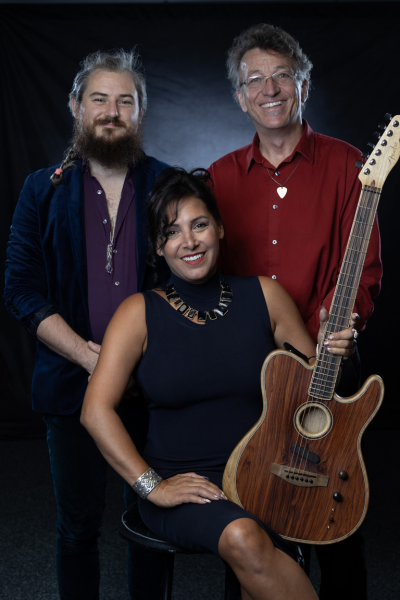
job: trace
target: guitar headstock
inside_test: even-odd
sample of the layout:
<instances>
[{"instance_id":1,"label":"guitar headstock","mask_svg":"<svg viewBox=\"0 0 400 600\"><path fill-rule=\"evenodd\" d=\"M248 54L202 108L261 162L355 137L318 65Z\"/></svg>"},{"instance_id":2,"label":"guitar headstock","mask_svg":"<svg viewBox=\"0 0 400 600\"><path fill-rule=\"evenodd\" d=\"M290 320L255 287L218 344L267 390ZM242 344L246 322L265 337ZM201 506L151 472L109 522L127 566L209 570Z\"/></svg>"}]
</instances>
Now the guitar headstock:
<instances>
[{"instance_id":1,"label":"guitar headstock","mask_svg":"<svg viewBox=\"0 0 400 600\"><path fill-rule=\"evenodd\" d=\"M359 178L363 185L382 188L387 176L398 160L400 155L400 115L396 115L395 117L391 117L389 123L385 128L381 126L384 130L381 135L375 134L378 138L378 141L371 151L371 152L360 172ZM359 161L356 166L360 167L363 163Z\"/></svg>"}]
</instances>

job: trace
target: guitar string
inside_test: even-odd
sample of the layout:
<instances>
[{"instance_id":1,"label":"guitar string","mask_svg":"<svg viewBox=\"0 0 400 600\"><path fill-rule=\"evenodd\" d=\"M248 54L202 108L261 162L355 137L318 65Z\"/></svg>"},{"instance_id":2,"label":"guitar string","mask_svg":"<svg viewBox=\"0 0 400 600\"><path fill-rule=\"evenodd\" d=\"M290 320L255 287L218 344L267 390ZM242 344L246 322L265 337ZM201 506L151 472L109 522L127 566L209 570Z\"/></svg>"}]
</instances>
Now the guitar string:
<instances>
[{"instance_id":1,"label":"guitar string","mask_svg":"<svg viewBox=\"0 0 400 600\"><path fill-rule=\"evenodd\" d=\"M351 315L348 304L355 300L352 296L354 289L358 290L358 286L350 285L360 278L364 262L364 258L360 261L360 252L366 254L378 204L380 192L371 189L370 194L368 189L362 190L362 194L356 214L357 218L351 234L354 239L349 240L345 255L348 254L349 261L345 264L338 282L336 295L345 300L339 308L339 313L335 309L329 316L327 325L331 326L329 331L338 331L349 325ZM325 377L322 388L326 395L328 378L331 370L335 371L336 362L335 355L328 354L324 346L316 359L320 364L320 370ZM296 456L296 462L292 474L296 476L296 469L300 477L302 469L305 475L305 469L301 467L304 460L304 466L311 450L300 446L303 452ZM299 438L308 442L310 447L312 441L298 432L296 443L298 445ZM333 395L328 399L322 399L322 404L327 406L333 397ZM288 471L289 477L295 453L293 452ZM317 399L308 394L306 404ZM345 295L346 288L350 288L350 297ZM356 242L357 238L362 240L358 248ZM298 457L300 457L300 468L297 469ZM303 424L306 411L304 411L301 422ZM366 206L362 205L361 200L366 200ZM367 227L371 228L366 236ZM336 373L333 378L337 377Z\"/></svg>"},{"instance_id":2,"label":"guitar string","mask_svg":"<svg viewBox=\"0 0 400 600\"><path fill-rule=\"evenodd\" d=\"M310 449L306 447L310 445L310 441L308 437L302 436L305 441L305 446L301 453L302 454L300 462L300 465L298 469L300 476L300 480L302 478L308 480L308 476L306 474L306 461L308 460ZM303 426L306 415L308 410L315 411L315 407L311 407L311 409L304 408L303 417L301 424ZM312 402L312 397L308 394L307 398L306 405L310 402ZM303 465L304 462L304 467Z\"/></svg>"},{"instance_id":3,"label":"guitar string","mask_svg":"<svg viewBox=\"0 0 400 600\"><path fill-rule=\"evenodd\" d=\"M356 215L356 225L353 229L346 254L350 255L349 269L345 266L339 278L336 295L345 300L344 305L340 308L344 309L344 314L331 314L328 323L332 320L332 326L339 330L349 326L351 315L350 309L348 305L354 300L353 291L358 288L358 281L356 287L354 284L361 274L356 272L362 270L364 259L360 259L360 252L365 253L368 246L370 235L372 229L378 202L379 202L379 191L377 194L374 189L368 194L369 190L363 190L360 200ZM345 295L346 288L350 288L350 296ZM333 359L328 362L328 368L324 370L329 372L329 364L333 364ZM365 233L368 227L370 227L369 235ZM326 405L331 400L325 400ZM366 202L365 206L362 201ZM357 243L360 238L361 242Z\"/></svg>"},{"instance_id":4,"label":"guitar string","mask_svg":"<svg viewBox=\"0 0 400 600\"><path fill-rule=\"evenodd\" d=\"M335 295L345 300L340 308L344 310L344 314L330 315L334 319L328 318L328 325L331 324L330 333L333 327L337 331L349 326L350 318L348 305L346 308L346 298L348 304L355 300L352 296L354 289L358 290L358 286L351 285L360 275L356 270L362 270L364 261L354 260L360 252L365 252L368 247L371 230L367 236L366 231L368 226L372 229L380 193L374 190L366 189L362 191L356 214L354 225L345 255L349 253L350 262L346 264L340 275ZM294 471L298 470L298 475L305 477L305 466L311 451L310 446L313 440L301 435L301 439L308 441L308 448L300 446L300 467L297 466L298 461L297 457ZM322 364L321 370L326 372L323 380L327 381L331 367L335 362L335 355L328 355L324 366L324 359L325 351L321 357L321 361L316 360ZM306 408L303 413L303 417L300 424L303 425L308 409ZM316 400L308 394L306 404ZM346 288L350 288L350 297L345 294ZM311 416L317 411L317 407L313 406ZM323 392L327 393L327 383ZM324 403L331 402L327 398ZM367 201L364 206L362 200ZM300 438L298 434L296 444ZM358 239L362 240L357 244ZM326 349L323 346L322 351Z\"/></svg>"},{"instance_id":5,"label":"guitar string","mask_svg":"<svg viewBox=\"0 0 400 600\"><path fill-rule=\"evenodd\" d=\"M303 435L298 431L296 443L300 451L297 455L294 469L301 480L301 478L309 480L306 472L306 462L311 451L310 446L313 440ZM311 415L310 419L312 422L312 417L318 409L315 405L310 408L307 408L307 404L315 403L316 399L309 395L308 393L307 398L301 419L300 426L303 426L306 416L308 416L311 410ZM323 355L324 347L322 347L317 357L317 364L319 361L323 362ZM305 444L304 448L299 442L299 436L303 440L305 440ZM298 467L298 462L300 459L300 464Z\"/></svg>"},{"instance_id":6,"label":"guitar string","mask_svg":"<svg viewBox=\"0 0 400 600\"><path fill-rule=\"evenodd\" d=\"M350 263L347 263L347 269L345 265L344 274L343 272L344 277L339 278L339 283L338 287L339 295L343 295L343 286L352 287L348 285L349 279L350 278L356 279L360 276L356 274L357 269L361 268L359 264L354 264L353 260L350 260ZM341 325L342 327L346 316L339 313L331 315L330 321L332 321L332 318L338 322L332 324L339 330ZM368 226L369 224L364 215L363 222L358 224L358 228L353 235L357 237L359 233L364 233L360 231L362 226ZM354 259L354 253L360 250L354 247L354 245L349 247L349 251L352 253L349 258ZM324 374L329 375L328 371L329 367L325 370ZM361 206L361 211L358 211L365 214L366 210L363 211ZM348 283L343 283L343 279ZM343 309L347 309L346 305ZM340 317L340 321L336 320ZM372 207L367 207L370 209Z\"/></svg>"},{"instance_id":7,"label":"guitar string","mask_svg":"<svg viewBox=\"0 0 400 600\"><path fill-rule=\"evenodd\" d=\"M365 235L365 231L368 226L372 228L375 217L373 204L375 193L366 194L362 193L356 215L360 220L359 222L357 217L352 233L353 238L362 240L358 248L355 239L349 239L348 247L346 252L351 260L344 268L342 272L343 277L339 278L336 297L346 298L344 292L346 288L350 288L350 294L347 298L352 302L352 292L356 287L348 285L350 280L355 280L361 275L357 274L357 269L363 268L359 261L352 261L356 257L356 253L363 252L362 248L368 245L370 235ZM296 462L293 471L293 475L296 475L296 469L300 477L306 473L300 473L306 469L301 466L304 461L304 466L311 450L298 445L299 437L310 444L314 441L298 433L296 443L300 448L300 453L296 455ZM344 309L345 314L333 314L331 320L331 329L340 330L349 325L348 306L339 307ZM321 357L322 366L320 370L325 372L325 382L330 375L331 366L335 363L334 355L327 355L326 365L324 365L324 356ZM290 475L293 459L295 454L293 451L288 474ZM304 424L304 418L307 413L307 409L303 412L303 416L300 424ZM306 403L311 402L316 400L308 395ZM367 200L367 206L362 205L362 199ZM315 406L310 409L314 412L318 410ZM327 393L327 383L324 387L324 392ZM300 457L300 467L298 467L298 457ZM367 218L372 215L372 219ZM330 402L330 400L325 400L325 402ZM323 355L327 353L323 351Z\"/></svg>"},{"instance_id":8,"label":"guitar string","mask_svg":"<svg viewBox=\"0 0 400 600\"><path fill-rule=\"evenodd\" d=\"M339 277L338 288L339 296L343 295L343 286L352 287L348 285L350 280L353 280L358 278L360 274L356 271L361 269L357 261L354 262L355 255L359 250L354 243L354 238L353 243L349 245L348 257L350 261L346 263L343 272L343 277ZM361 222L355 223L356 227L352 233L357 239L361 237L359 234L363 234L362 238L365 237L365 228L369 225L368 221L365 217L365 213L371 212L371 208L369 205L364 211L362 206L358 212L357 217L361 218ZM339 307L339 312L331 314L329 320L332 324L332 328L338 330L347 324L345 319L346 314L340 314L340 308L345 309L345 313L348 312L348 307L344 306L345 307ZM327 376L329 376L329 368L335 360L329 360L326 368L321 369L322 373ZM324 392L327 392L325 384L324 388ZM367 201L367 205L372 203ZM368 194L370 197L374 194Z\"/></svg>"}]
</instances>

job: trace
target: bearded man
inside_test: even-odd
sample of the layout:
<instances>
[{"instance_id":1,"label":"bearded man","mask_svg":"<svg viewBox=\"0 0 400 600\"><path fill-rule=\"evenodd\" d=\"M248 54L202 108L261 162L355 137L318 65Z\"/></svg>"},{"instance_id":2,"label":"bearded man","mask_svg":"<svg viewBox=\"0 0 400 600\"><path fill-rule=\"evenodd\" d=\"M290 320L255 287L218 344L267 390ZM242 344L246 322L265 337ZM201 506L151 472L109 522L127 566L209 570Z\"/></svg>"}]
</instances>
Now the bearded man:
<instances>
[{"instance_id":1,"label":"bearded man","mask_svg":"<svg viewBox=\"0 0 400 600\"><path fill-rule=\"evenodd\" d=\"M120 50L109 53L96 52L85 58L73 84L69 104L75 120L72 143L61 166L35 172L27 178L15 211L8 248L5 295L7 309L38 339L32 389L33 409L44 414L58 512L56 561L59 590L62 599L91 600L99 598L99 555L97 545L104 503L106 479L106 463L91 438L80 424L80 410L89 377L96 365L105 329L119 304L128 296L149 287L152 275L146 265L147 245L145 234L145 199L157 176L167 165L145 155L142 146L142 121L147 105L146 86L137 54ZM157 563L158 555L148 565L150 553L130 547L128 558L129 587L132 598L146 600L160 597ZM128 392L123 417L137 446L143 446L147 426L144 408L131 409ZM126 485L125 500L128 505L134 501L135 493ZM140 406L140 399L135 398L135 406Z\"/></svg>"}]
</instances>

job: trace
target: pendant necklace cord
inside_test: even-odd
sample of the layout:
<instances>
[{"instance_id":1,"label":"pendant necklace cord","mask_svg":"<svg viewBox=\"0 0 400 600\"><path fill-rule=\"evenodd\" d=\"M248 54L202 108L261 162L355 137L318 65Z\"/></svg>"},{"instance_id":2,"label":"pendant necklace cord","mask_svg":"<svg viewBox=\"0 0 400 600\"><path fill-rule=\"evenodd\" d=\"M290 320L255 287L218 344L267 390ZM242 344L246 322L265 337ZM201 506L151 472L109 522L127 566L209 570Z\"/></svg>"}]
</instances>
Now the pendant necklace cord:
<instances>
[{"instance_id":1,"label":"pendant necklace cord","mask_svg":"<svg viewBox=\"0 0 400 600\"><path fill-rule=\"evenodd\" d=\"M278 193L281 197L285 197L283 196L286 195L287 190L284 186L289 180L295 172L302 161L303 156L302 154L299 161L289 176L282 185L274 179L269 171L269 169L267 166L267 171L272 181L278 185L278 190L281 189L283 191L283 195L278 191Z\"/></svg>"},{"instance_id":2,"label":"pendant necklace cord","mask_svg":"<svg viewBox=\"0 0 400 600\"><path fill-rule=\"evenodd\" d=\"M112 260L113 258L113 247L115 230L116 218L115 219L115 223L114 220L110 218L110 242L107 246L107 260L106 264L105 269L108 274L111 274L113 270Z\"/></svg>"}]
</instances>

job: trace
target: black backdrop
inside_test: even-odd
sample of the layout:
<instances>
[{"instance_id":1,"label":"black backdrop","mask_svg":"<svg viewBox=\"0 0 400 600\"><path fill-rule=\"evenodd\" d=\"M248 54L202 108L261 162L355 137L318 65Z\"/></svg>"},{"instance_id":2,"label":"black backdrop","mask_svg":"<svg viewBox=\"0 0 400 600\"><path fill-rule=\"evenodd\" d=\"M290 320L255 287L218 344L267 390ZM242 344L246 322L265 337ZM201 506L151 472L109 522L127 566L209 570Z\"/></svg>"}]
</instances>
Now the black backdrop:
<instances>
[{"instance_id":1,"label":"black backdrop","mask_svg":"<svg viewBox=\"0 0 400 600\"><path fill-rule=\"evenodd\" d=\"M98 49L139 46L147 74L149 106L146 122L146 151L169 164L206 167L222 155L252 141L253 125L233 102L225 72L225 53L235 35L248 26L262 21L281 26L296 36L314 63L313 86L305 115L314 129L322 133L343 139L363 149L385 112L400 113L400 80L397 61L400 20L394 2L348 3L245 3L164 4L46 4L40 5L0 4L0 66L2 79L0 117L2 140L0 165L1 179L0 257L3 264L12 214L25 178L31 171L59 162L70 137L72 119L67 108L67 96L79 62L88 53ZM373 424L375 428L396 428L400 414L397 399L397 319L396 286L399 239L397 228L400 169L398 164L386 182L379 212L385 273L382 292L376 302L376 309L360 342L364 374L380 373L386 383L386 396L383 408ZM30 412L30 381L33 364L34 343L18 323L12 320L1 305L0 361L1 376L0 437L33 436L41 433L40 417Z\"/></svg>"}]
</instances>

